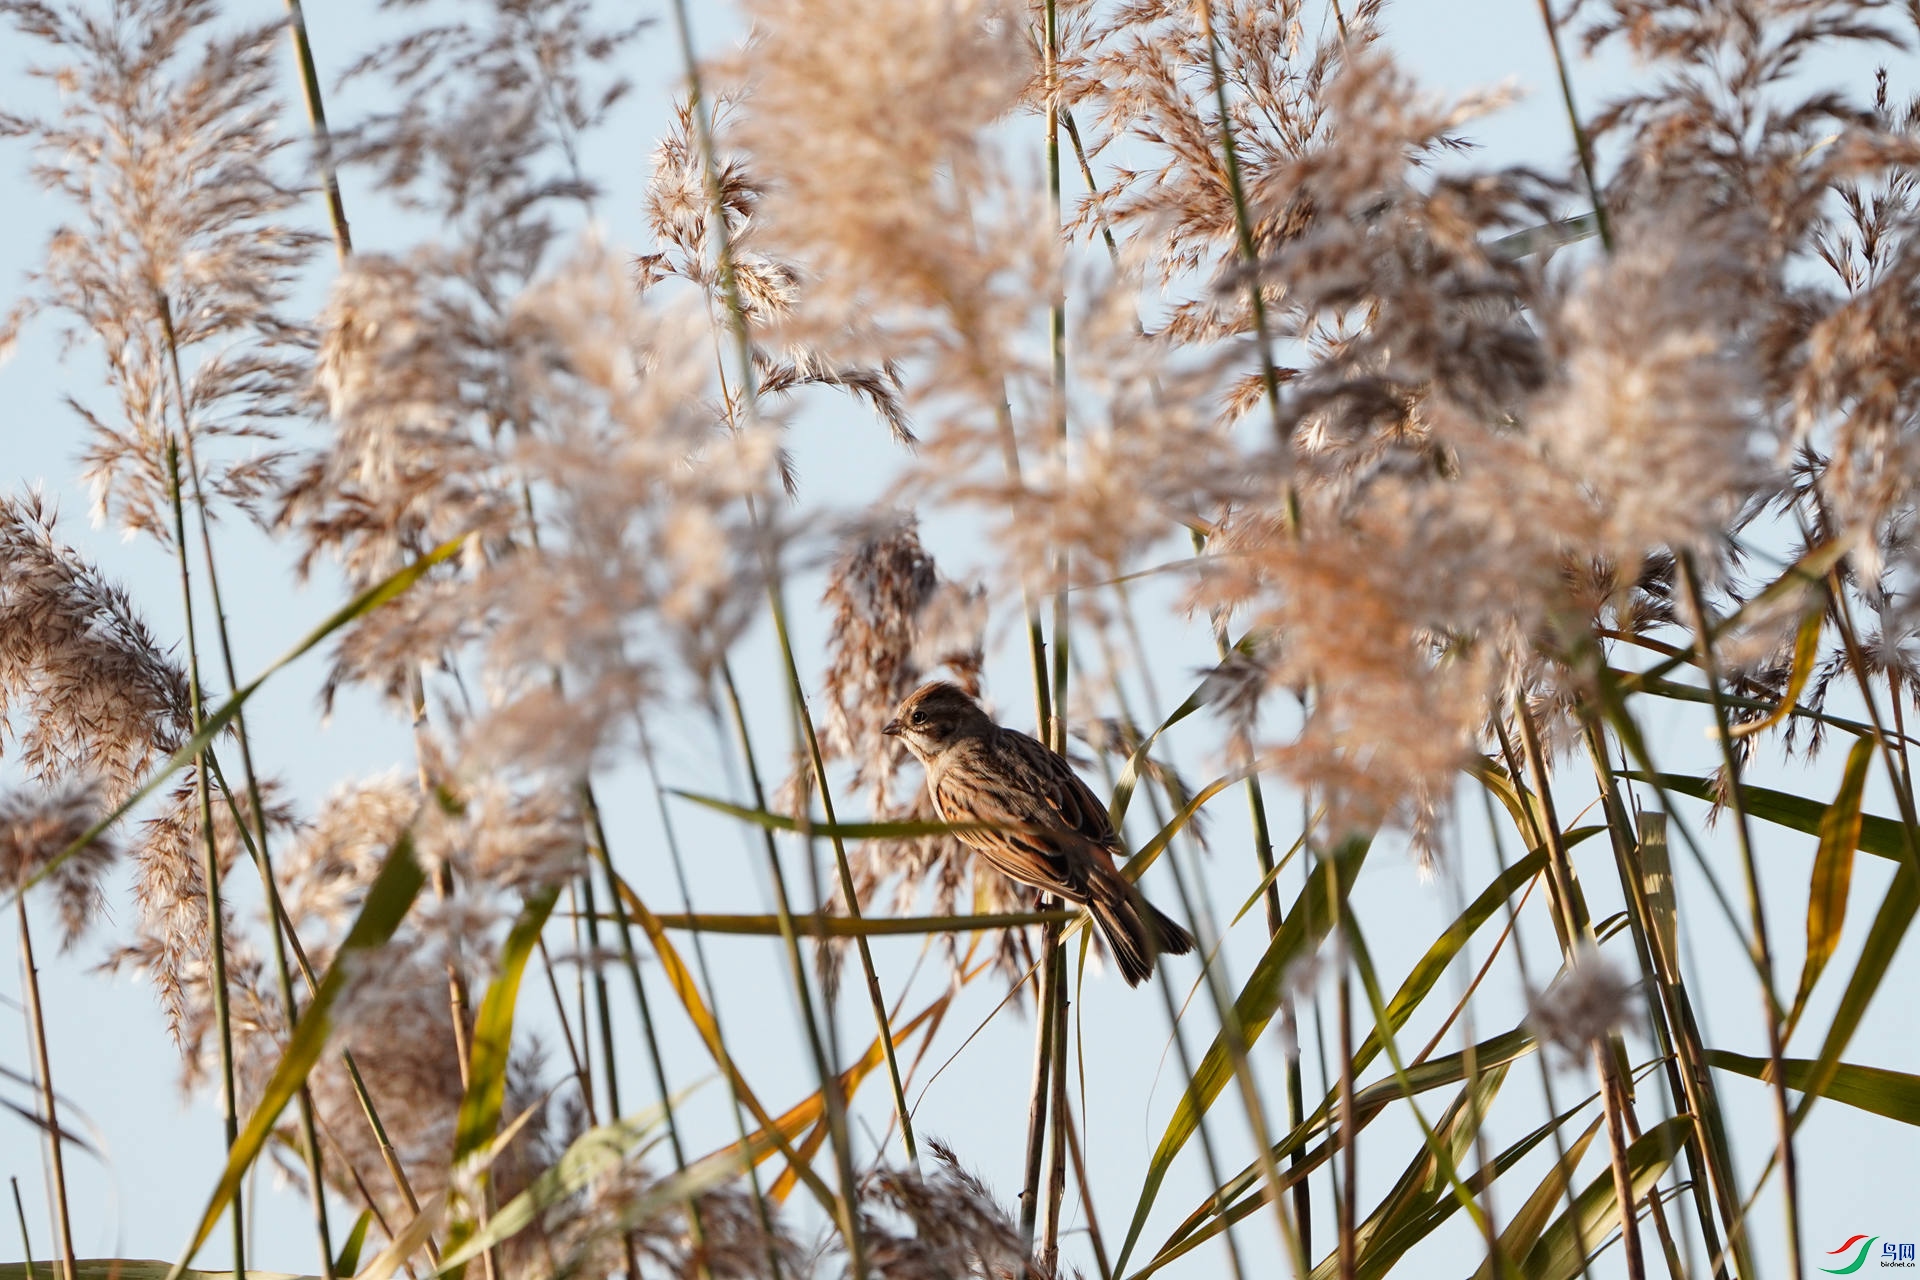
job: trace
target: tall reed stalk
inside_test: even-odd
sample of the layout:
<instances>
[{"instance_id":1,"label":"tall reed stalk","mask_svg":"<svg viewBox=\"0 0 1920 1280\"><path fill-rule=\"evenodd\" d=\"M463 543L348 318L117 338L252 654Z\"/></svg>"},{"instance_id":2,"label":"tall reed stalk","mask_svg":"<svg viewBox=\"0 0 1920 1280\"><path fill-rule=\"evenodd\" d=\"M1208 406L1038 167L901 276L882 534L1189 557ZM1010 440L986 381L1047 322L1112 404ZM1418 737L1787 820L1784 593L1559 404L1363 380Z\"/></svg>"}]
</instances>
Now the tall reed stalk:
<instances>
[{"instance_id":1,"label":"tall reed stalk","mask_svg":"<svg viewBox=\"0 0 1920 1280\"><path fill-rule=\"evenodd\" d=\"M60 1125L47 1041L46 1026L24 895L15 898L25 1010L32 1046L35 1079L38 1086L37 1110L46 1127L45 1141L51 1175L50 1198L54 1211L54 1232L62 1280L76 1280L76 1264L63 1149L63 1132ZM24 1211L20 1206L18 1186L15 1180L14 1193L20 1224L23 1250L30 1254Z\"/></svg>"}]
</instances>

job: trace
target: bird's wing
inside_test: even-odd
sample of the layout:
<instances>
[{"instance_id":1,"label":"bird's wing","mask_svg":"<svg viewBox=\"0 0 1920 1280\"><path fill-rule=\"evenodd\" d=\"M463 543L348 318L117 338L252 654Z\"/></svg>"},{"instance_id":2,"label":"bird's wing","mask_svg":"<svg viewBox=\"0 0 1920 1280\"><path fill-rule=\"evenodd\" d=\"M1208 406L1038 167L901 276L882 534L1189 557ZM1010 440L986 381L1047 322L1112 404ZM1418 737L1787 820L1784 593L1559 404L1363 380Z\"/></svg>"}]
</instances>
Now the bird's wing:
<instances>
[{"instance_id":1,"label":"bird's wing","mask_svg":"<svg viewBox=\"0 0 1920 1280\"><path fill-rule=\"evenodd\" d=\"M1027 784L1021 790L1039 801L1045 807L1034 815L1041 825L1062 827L1080 838L1091 849L1110 850L1119 846L1106 809L1066 759L1029 735L1003 728L997 744Z\"/></svg>"},{"instance_id":2,"label":"bird's wing","mask_svg":"<svg viewBox=\"0 0 1920 1280\"><path fill-rule=\"evenodd\" d=\"M945 769L933 789L937 807L948 822L986 824L996 829L965 833L960 837L1009 877L1075 902L1086 902L1092 862L1105 854L1114 837L1104 808L1066 762L1029 736L1005 730L990 744L992 781L986 783L979 768L963 767Z\"/></svg>"}]
</instances>

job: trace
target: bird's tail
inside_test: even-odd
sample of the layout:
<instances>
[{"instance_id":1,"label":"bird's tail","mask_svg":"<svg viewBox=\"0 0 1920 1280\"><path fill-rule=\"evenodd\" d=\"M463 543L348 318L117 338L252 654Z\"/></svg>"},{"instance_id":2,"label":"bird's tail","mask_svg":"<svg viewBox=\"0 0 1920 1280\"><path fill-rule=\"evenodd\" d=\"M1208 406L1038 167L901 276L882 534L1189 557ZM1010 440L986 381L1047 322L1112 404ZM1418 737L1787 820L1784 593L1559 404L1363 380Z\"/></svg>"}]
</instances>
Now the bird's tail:
<instances>
[{"instance_id":1,"label":"bird's tail","mask_svg":"<svg viewBox=\"0 0 1920 1280\"><path fill-rule=\"evenodd\" d=\"M1103 867L1094 877L1088 906L1129 986L1139 986L1151 976L1157 954L1185 955L1194 948L1194 939L1180 925L1146 901L1132 883L1116 872Z\"/></svg>"}]
</instances>

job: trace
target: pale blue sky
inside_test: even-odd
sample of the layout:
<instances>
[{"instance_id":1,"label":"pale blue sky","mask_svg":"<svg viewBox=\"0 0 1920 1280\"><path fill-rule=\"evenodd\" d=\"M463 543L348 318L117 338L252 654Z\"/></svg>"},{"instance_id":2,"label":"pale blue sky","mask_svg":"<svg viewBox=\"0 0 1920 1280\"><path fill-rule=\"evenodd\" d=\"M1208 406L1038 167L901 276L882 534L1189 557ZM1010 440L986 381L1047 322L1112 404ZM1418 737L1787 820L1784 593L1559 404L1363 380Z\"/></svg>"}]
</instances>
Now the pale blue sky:
<instances>
[{"instance_id":1,"label":"pale blue sky","mask_svg":"<svg viewBox=\"0 0 1920 1280\"><path fill-rule=\"evenodd\" d=\"M181 1102L177 1064L150 993L133 980L93 974L105 932L64 957L38 927L56 1078L102 1143L105 1160L68 1160L82 1254L174 1258L220 1167L220 1127L212 1099ZM1534 0L1397 4L1386 17L1390 45L1422 82L1443 93L1507 83L1519 102L1472 128L1490 159L1560 167L1571 149ZM75 482L82 427L58 399L67 389L89 392L97 374L84 351L61 362L49 331L32 329L0 376L0 487L41 483L64 507L63 533L131 587L161 637L180 634L170 561L86 524L86 498ZM1089 985L1081 1013L1089 1058L1089 1151L1103 1230L1117 1241L1177 1091L1159 1000L1107 977ZM1806 1244L1814 1256L1854 1233L1920 1237L1920 1152L1905 1129L1829 1102L1818 1108L1801 1141ZM251 711L258 756L310 807L338 783L411 760L406 730L365 697L348 694L328 725L316 728L321 660L309 657L272 681ZM1027 1022L1000 1017L927 1089L917 1124L949 1142L1008 1199L1016 1192L1031 1035ZM761 1097L779 1108L806 1091L809 1075L773 944L714 943L723 1014ZM264 665L338 602L336 582L291 587L286 549L232 526L220 544L243 675ZM639 91L586 153L586 168L609 186L603 211L615 243L639 244L638 189L680 71L664 9L628 60ZM882 434L860 413L823 399L799 418L793 445L807 493L853 509L882 490L894 464ZM1444 884L1423 880L1395 847L1379 850L1356 894L1384 978L1393 983L1452 916ZM1710 1045L1762 1053L1758 1002L1683 855L1675 851ZM675 815L694 863L696 903L704 909L758 911L765 905L753 847L730 825L688 811ZM674 899L642 777L630 769L601 779L617 853L628 873L665 903ZM23 151L0 149L12 196L0 208L0 303L10 304L60 210L26 184ZM1913 987L1916 959L1903 955L1848 1058L1908 1070L1920 1059ZM253 1228L255 1267L310 1272L313 1244L303 1199L262 1177ZM1798 968L1809 841L1762 828L1784 985ZM311 35L327 81L389 24L363 0L338 0L309 8ZM705 791L727 786L705 721L692 714L657 730L670 782ZM50 1252L38 1142L27 1126L0 1115L0 1175L19 1177L37 1258ZM1251 876L1241 806L1217 803L1210 867L1217 909L1231 913ZM1419 1141L1410 1121L1396 1115L1368 1132L1360 1175L1368 1204L1391 1183ZM1744 1177L1751 1179L1771 1139L1760 1087L1723 1076ZM1704 768L1710 755L1699 717L1658 706L1646 710L1663 763ZM415 229L384 213L350 174L345 191L360 248L399 248ZM1848 932L1829 975L1845 974L1887 877L1879 859L1860 859ZM1511 1074L1494 1133L1509 1141L1536 1123L1540 1078L1529 1060ZM1183 1155L1146 1235L1151 1245L1196 1202L1203 1189L1196 1147ZM1421 1273L1470 1272L1481 1252L1463 1220L1407 1263ZM691 1147L702 1151L732 1138L721 1089L710 1084L690 1104ZM1476 804L1461 814L1457 872L1470 888L1487 880L1492 862ZM1185 656L1162 667L1162 683L1206 662L1205 637L1169 618L1153 625L1154 644ZM930 547L955 572L982 555L976 535L957 517L928 521ZM680 1087L708 1076L707 1064L683 1019L668 1015L661 1032ZM1482 1037L1511 1026L1520 1012L1505 965L1476 1009ZM768 637L756 630L739 667L765 706L780 706ZM10 32L0 36L0 104L35 94L18 72L37 53ZM959 1003L931 1061L943 1061L997 998L981 983ZM1590 111L1633 72L1620 60L1576 64L1583 107ZM802 652L817 664L825 623L810 579L792 591ZM998 653L989 680L1011 720L1028 704L1018 654ZM1606 851L1595 841L1580 852L1598 915L1617 909ZM1262 1275L1279 1271L1274 1232L1257 1216L1239 1234ZM29 1057L19 1016L0 1010L0 1065L24 1071ZM895 991L918 953L910 941L877 943L876 962ZM1271 1036L1254 1051L1272 1109L1280 1108L1280 1054ZM696 4L707 50L738 29L729 8ZM1760 1210L1762 1274L1785 1272L1771 1208ZM871 1031L863 1000L841 1008L842 1045L864 1046ZM1243 979L1257 954L1255 930L1240 930L1227 951L1230 973ZM1204 731L1171 737L1189 774L1209 763ZM883 1129L888 1107L877 1083L857 1108L870 1136ZM1501 1183L1497 1201L1508 1214L1539 1177L1525 1169ZM1536 914L1528 946L1536 974L1551 972L1550 939ZM1217 1250L1202 1250L1176 1275L1214 1275L1224 1267ZM1865 95L1872 67L1863 62L1827 71ZM651 1089L634 1052L623 1095L644 1101ZM1578 1070L1555 1080L1562 1105L1591 1087ZM10 1213L0 1215L0 1259L21 1255ZM1817 1028L1835 996L1832 975L1806 1021ZM16 965L0 964L0 997L18 998ZM544 985L534 981L523 1003L546 1023ZM227 1257L224 1230L200 1254L205 1267ZM783 716L759 725L765 743L784 743ZM255 0L229 9L270 17L279 5ZM1223 1132L1239 1128L1231 1098L1217 1108ZM14 954L12 914L0 921L0 946ZM1430 1018L1403 1037L1416 1044L1432 1030ZM1821 767L1814 790L1831 789L1832 766ZM123 892L113 903L119 922L133 911ZM336 115L351 117L351 97L333 100ZM611 975L624 1017L626 979ZM1228 1140L1235 1169L1247 1144ZM1279 813L1298 808L1275 788ZM337 1230L353 1216L336 1201Z\"/></svg>"}]
</instances>

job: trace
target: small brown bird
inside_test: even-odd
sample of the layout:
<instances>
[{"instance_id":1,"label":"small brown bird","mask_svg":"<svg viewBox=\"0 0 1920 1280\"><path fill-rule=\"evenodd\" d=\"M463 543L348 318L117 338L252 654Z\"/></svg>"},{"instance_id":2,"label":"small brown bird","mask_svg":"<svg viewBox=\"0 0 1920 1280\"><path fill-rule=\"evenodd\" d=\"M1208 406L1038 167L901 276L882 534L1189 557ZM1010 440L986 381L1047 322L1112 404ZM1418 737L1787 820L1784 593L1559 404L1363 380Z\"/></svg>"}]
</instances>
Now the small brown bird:
<instances>
[{"instance_id":1,"label":"small brown bird","mask_svg":"<svg viewBox=\"0 0 1920 1280\"><path fill-rule=\"evenodd\" d=\"M1137 986L1151 976L1156 953L1187 954L1194 946L1191 935L1148 902L1117 868L1112 854L1121 846L1105 809L1064 758L1029 735L997 725L961 688L945 681L926 684L904 700L882 732L899 738L924 765L934 806L943 821L993 827L954 833L1009 878L1090 909L1128 984Z\"/></svg>"}]
</instances>

